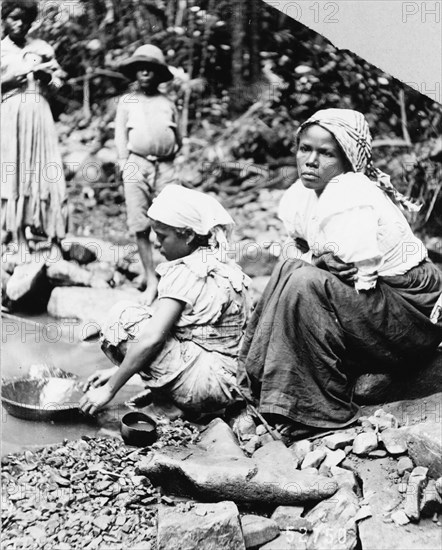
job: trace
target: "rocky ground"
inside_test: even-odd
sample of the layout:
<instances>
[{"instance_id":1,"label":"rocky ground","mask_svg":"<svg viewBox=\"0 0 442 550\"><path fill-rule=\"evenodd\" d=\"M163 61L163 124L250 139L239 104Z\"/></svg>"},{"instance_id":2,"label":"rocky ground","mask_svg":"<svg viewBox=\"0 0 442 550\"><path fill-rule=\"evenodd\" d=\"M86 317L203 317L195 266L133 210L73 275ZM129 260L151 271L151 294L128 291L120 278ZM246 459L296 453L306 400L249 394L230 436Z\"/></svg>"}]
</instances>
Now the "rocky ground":
<instances>
[{"instance_id":1,"label":"rocky ground","mask_svg":"<svg viewBox=\"0 0 442 550\"><path fill-rule=\"evenodd\" d=\"M2 547L6 550L23 548L49 550L103 549L110 550L170 550L262 548L266 550L313 549L438 549L441 541L442 481L440 413L441 393L421 400L395 402L382 409L366 407L356 427L293 443L288 449L281 441L274 441L262 425L250 422L238 440L227 424L220 419L212 420L206 427L181 420L159 422L159 440L150 447L139 449L125 445L117 432L98 438L88 437L2 457Z\"/></svg>"}]
</instances>

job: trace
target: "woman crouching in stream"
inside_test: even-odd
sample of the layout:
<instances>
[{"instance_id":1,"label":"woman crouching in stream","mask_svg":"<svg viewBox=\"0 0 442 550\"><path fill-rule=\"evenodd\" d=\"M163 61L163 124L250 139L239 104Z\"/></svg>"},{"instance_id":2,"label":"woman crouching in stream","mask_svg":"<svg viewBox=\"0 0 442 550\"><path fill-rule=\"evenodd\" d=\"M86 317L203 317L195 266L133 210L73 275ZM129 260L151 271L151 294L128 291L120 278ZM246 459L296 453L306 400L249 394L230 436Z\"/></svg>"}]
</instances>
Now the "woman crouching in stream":
<instances>
[{"instance_id":1,"label":"woman crouching in stream","mask_svg":"<svg viewBox=\"0 0 442 550\"><path fill-rule=\"evenodd\" d=\"M97 372L88 379L89 388L80 402L83 411L92 415L111 401L123 385L136 373L141 375L156 402L171 403L183 411L194 414L213 412L224 408L237 399L234 390L238 354L249 310L248 287L249 279L236 264L221 262L223 249L227 243L226 235L235 222L215 198L171 183L162 191L148 210L161 252L167 260L156 268L159 275L158 299L154 307L125 302L116 305L111 311L101 337L102 350L118 367ZM153 411L162 411L157 406Z\"/></svg>"}]
</instances>

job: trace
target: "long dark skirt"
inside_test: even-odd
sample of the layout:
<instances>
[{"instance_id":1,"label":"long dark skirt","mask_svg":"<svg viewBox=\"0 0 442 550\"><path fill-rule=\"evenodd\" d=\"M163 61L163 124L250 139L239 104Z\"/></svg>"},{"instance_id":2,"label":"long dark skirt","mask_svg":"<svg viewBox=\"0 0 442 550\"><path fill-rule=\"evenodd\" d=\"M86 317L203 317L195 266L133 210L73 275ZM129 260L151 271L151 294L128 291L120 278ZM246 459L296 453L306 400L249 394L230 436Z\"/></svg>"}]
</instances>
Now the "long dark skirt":
<instances>
[{"instance_id":1,"label":"long dark skirt","mask_svg":"<svg viewBox=\"0 0 442 550\"><path fill-rule=\"evenodd\" d=\"M428 260L404 275L379 279L375 289L357 293L353 287L344 283L332 274L299 260L285 260L276 266L264 293L253 314L246 333L241 353L238 372L238 383L255 399L261 412L282 415L296 422L315 427L334 427L343 426L354 418L358 408L352 401L354 365L362 362L366 371L388 370L398 372L417 357L421 363L423 355L434 351L442 339L442 323L434 324L428 320L432 309L442 291L442 273Z\"/></svg>"}]
</instances>

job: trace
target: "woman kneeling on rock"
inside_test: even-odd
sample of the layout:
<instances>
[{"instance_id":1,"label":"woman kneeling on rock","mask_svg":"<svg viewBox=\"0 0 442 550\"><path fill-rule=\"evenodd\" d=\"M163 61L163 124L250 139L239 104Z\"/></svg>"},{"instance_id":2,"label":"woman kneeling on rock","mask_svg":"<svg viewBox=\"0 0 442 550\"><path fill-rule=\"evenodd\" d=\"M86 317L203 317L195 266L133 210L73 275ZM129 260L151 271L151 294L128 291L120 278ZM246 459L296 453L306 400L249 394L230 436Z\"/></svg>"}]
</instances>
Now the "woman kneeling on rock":
<instances>
[{"instance_id":1,"label":"woman kneeling on rock","mask_svg":"<svg viewBox=\"0 0 442 550\"><path fill-rule=\"evenodd\" d=\"M83 411L92 414L109 403L120 389L134 374L139 373L158 400L167 400L186 412L201 413L219 410L235 400L232 386L235 382L237 359L249 308L247 288L249 280L238 266L221 261L226 253L226 234L234 223L229 214L215 199L202 193L171 184L162 191L148 210L161 252L168 260L157 267L157 272L160 276L156 306L151 308L137 304L120 303L113 308L102 334L102 349L118 367L95 373L87 380L91 387L79 403Z\"/></svg>"},{"instance_id":2,"label":"woman kneeling on rock","mask_svg":"<svg viewBox=\"0 0 442 550\"><path fill-rule=\"evenodd\" d=\"M318 112L301 126L297 135L297 160L299 179L286 192L281 201L279 215L293 241L303 248L297 259L286 259L277 266L248 325L239 361L239 383L259 407L260 411L286 436L296 439L316 430L343 427L354 422L358 409L352 400L354 366L363 364L366 370L402 371L407 363L421 364L426 355L434 351L442 339L442 319L432 314L442 290L442 274L428 258L424 245L413 233L399 207L412 210L417 208L393 187L388 176L373 166L371 155L371 138L367 122L361 113L348 109L326 109Z\"/></svg>"}]
</instances>

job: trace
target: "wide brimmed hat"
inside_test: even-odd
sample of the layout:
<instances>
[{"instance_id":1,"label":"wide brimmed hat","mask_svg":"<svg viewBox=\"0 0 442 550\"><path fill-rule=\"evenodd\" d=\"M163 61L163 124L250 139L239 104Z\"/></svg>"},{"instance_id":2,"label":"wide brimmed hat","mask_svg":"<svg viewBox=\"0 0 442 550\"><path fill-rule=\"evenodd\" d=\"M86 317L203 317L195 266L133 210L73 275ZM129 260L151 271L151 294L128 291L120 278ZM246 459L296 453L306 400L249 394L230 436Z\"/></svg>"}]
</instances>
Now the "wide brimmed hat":
<instances>
[{"instance_id":1,"label":"wide brimmed hat","mask_svg":"<svg viewBox=\"0 0 442 550\"><path fill-rule=\"evenodd\" d=\"M130 58L120 63L119 70L126 76L131 79L135 79L136 66L141 63L148 63L156 66L161 82L165 82L173 79L173 75L166 64L164 56L161 50L156 46L148 44L138 47Z\"/></svg>"}]
</instances>

